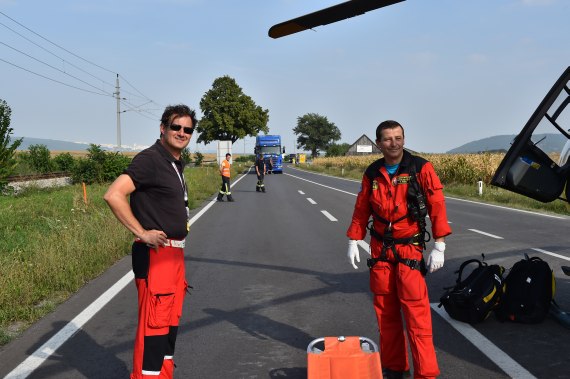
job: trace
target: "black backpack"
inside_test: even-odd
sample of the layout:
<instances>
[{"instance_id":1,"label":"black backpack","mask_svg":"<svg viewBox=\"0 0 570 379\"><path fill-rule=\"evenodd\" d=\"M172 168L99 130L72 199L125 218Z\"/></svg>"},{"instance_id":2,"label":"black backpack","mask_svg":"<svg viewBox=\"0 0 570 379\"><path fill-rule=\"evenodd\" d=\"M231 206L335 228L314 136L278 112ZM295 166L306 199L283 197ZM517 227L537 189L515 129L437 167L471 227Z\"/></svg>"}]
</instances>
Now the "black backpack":
<instances>
[{"instance_id":1,"label":"black backpack","mask_svg":"<svg viewBox=\"0 0 570 379\"><path fill-rule=\"evenodd\" d=\"M554 275L548 263L537 257L530 258L526 253L524 259L518 262L511 268L505 280L505 293L502 298L500 303L495 310L496 317L501 321L508 320L523 323L538 323L544 320L549 311L555 290L555 282Z\"/></svg>"},{"instance_id":2,"label":"black backpack","mask_svg":"<svg viewBox=\"0 0 570 379\"><path fill-rule=\"evenodd\" d=\"M448 314L453 318L460 321L470 323L475 323L480 322L486 319L497 304L503 292L503 276L504 268L499 265L488 265L486 262L475 259L471 259L462 263L458 271L458 276L455 286L447 288L440 300L439 308L443 305ZM462 274L464 269L471 263L477 263L478 267L474 269L466 279L462 280Z\"/></svg>"}]
</instances>

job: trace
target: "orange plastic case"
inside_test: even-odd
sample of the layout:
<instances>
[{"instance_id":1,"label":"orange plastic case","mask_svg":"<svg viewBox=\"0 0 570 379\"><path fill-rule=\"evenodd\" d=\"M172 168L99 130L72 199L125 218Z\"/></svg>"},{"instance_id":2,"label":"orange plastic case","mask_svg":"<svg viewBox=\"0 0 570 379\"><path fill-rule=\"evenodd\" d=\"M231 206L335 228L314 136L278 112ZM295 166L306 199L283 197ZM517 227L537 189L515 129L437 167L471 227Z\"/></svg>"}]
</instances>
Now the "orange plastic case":
<instances>
[{"instance_id":1,"label":"orange plastic case","mask_svg":"<svg viewBox=\"0 0 570 379\"><path fill-rule=\"evenodd\" d=\"M341 337L329 337L319 338L312 341L307 348L308 362L308 379L382 379L380 357L378 347L373 341L365 337L359 337L355 336L349 337L339 336ZM324 341L324 350L322 349Z\"/></svg>"}]
</instances>

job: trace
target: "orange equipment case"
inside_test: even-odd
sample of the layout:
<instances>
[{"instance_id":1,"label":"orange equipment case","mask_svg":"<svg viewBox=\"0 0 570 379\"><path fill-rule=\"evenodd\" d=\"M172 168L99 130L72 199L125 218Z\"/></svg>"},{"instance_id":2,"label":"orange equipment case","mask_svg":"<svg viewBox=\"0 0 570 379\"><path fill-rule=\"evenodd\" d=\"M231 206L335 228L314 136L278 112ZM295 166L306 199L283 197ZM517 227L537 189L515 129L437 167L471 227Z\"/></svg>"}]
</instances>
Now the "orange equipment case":
<instances>
[{"instance_id":1,"label":"orange equipment case","mask_svg":"<svg viewBox=\"0 0 570 379\"><path fill-rule=\"evenodd\" d=\"M308 379L382 379L380 357L378 347L373 341L365 337L341 337L330 337L318 338L312 341L307 348L308 362ZM324 341L324 350L322 348Z\"/></svg>"}]
</instances>

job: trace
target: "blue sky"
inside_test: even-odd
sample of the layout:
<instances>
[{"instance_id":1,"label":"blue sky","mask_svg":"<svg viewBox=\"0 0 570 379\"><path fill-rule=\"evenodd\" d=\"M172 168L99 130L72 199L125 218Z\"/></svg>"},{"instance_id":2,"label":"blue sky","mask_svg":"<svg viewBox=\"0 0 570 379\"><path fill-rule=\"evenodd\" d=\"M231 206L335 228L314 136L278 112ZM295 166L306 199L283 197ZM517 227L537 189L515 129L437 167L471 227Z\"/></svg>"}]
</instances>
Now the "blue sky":
<instances>
[{"instance_id":1,"label":"blue sky","mask_svg":"<svg viewBox=\"0 0 570 379\"><path fill-rule=\"evenodd\" d=\"M258 105L269 110L270 134L281 134L288 152L293 152L297 118L307 113L319 113L340 128L343 142L352 143L364 133L373 138L377 123L392 118L405 125L407 147L420 152L443 152L474 140L496 135L517 134L562 71L570 65L570 0L408 0L364 15L278 39L267 37L271 25L336 4L342 0L244 0L240 1L184 0L0 0L0 79L0 98L6 100L12 109L14 135L101 144L116 144L116 100L111 96L117 72L121 78L121 96L128 99L121 107L122 145L151 145L157 137L160 114L166 104L187 103L201 115L199 100L217 77L229 74ZM100 87L107 95L99 95L67 87L25 71L14 65L71 85L98 92ZM252 152L253 138L234 143L234 152ZM192 151L216 148L191 142ZM39 34L43 39L14 22L10 18ZM50 44L47 39L77 56Z\"/></svg>"}]
</instances>

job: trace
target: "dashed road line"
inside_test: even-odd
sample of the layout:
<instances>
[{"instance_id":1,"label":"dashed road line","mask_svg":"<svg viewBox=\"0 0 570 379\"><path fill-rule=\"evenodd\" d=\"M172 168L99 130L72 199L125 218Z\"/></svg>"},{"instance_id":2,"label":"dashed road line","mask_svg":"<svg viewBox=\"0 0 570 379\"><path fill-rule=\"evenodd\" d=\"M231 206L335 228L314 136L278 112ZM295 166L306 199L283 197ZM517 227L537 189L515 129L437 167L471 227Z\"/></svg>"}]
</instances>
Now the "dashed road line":
<instances>
[{"instance_id":1,"label":"dashed road line","mask_svg":"<svg viewBox=\"0 0 570 379\"><path fill-rule=\"evenodd\" d=\"M547 251L542 249L536 248L532 248L530 249L544 254L546 254L555 257L560 258L565 260L570 261L570 258L562 255Z\"/></svg>"},{"instance_id":2,"label":"dashed road line","mask_svg":"<svg viewBox=\"0 0 570 379\"><path fill-rule=\"evenodd\" d=\"M298 193L302 195L306 195L305 194L303 191L299 190L298 189Z\"/></svg>"},{"instance_id":3,"label":"dashed road line","mask_svg":"<svg viewBox=\"0 0 570 379\"><path fill-rule=\"evenodd\" d=\"M499 236L488 233L475 229L467 229L473 232L481 234L492 238L499 239L504 239L504 238Z\"/></svg>"},{"instance_id":4,"label":"dashed road line","mask_svg":"<svg viewBox=\"0 0 570 379\"><path fill-rule=\"evenodd\" d=\"M310 183L324 187L330 189L337 191L354 196L356 196L358 195L347 191L342 190L332 187L324 185L320 183L316 182L303 178L291 174L285 173L284 174L295 178L301 180L306 181ZM305 194L300 192L302 191L298 191L302 194Z\"/></svg>"},{"instance_id":5,"label":"dashed road line","mask_svg":"<svg viewBox=\"0 0 570 379\"><path fill-rule=\"evenodd\" d=\"M307 198L307 202L308 201L312 204L314 205L317 204L316 201L315 201L311 198Z\"/></svg>"},{"instance_id":6,"label":"dashed road line","mask_svg":"<svg viewBox=\"0 0 570 379\"><path fill-rule=\"evenodd\" d=\"M325 210L321 210L321 214L322 212L329 220L334 222L338 221L337 219L328 212Z\"/></svg>"}]
</instances>

